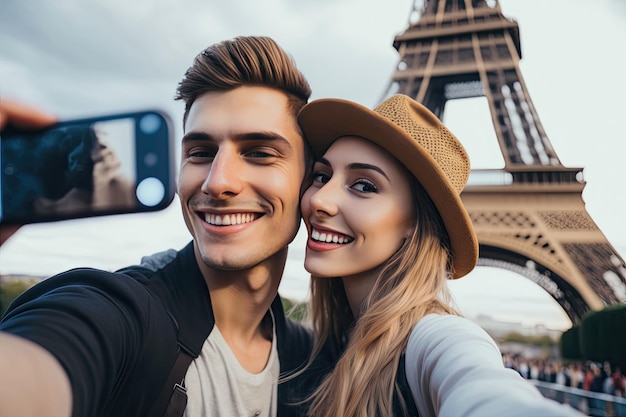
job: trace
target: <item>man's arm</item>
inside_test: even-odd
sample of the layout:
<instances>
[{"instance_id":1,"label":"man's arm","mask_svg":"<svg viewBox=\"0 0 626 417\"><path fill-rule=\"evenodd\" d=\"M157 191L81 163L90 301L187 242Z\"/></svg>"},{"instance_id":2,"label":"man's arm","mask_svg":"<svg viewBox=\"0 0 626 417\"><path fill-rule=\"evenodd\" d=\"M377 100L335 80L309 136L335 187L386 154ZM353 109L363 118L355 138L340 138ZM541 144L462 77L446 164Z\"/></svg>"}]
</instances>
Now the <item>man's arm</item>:
<instances>
[{"instance_id":1,"label":"man's arm","mask_svg":"<svg viewBox=\"0 0 626 417\"><path fill-rule=\"evenodd\" d=\"M47 351L38 345L25 339L0 331L0 417L30 416L37 417L45 416L62 417L71 415L72 397L69 380L65 372L57 360Z\"/></svg>"},{"instance_id":2,"label":"man's arm","mask_svg":"<svg viewBox=\"0 0 626 417\"><path fill-rule=\"evenodd\" d=\"M72 403L71 391L68 377L58 361L47 351L33 342L0 331L0 417L31 416L70 416ZM44 127L57 121L55 116L11 100L0 98L0 131L8 124L24 129ZM20 228L15 225L0 226L0 245Z\"/></svg>"}]
</instances>

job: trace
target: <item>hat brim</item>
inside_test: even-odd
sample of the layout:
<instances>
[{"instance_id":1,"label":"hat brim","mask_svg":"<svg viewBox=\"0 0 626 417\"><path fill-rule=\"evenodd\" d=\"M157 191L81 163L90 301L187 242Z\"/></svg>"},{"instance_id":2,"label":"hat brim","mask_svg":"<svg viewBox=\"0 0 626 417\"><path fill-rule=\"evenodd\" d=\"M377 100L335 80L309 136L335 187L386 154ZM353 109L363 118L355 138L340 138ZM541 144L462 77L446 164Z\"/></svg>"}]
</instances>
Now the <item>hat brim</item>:
<instances>
[{"instance_id":1,"label":"hat brim","mask_svg":"<svg viewBox=\"0 0 626 417\"><path fill-rule=\"evenodd\" d=\"M459 195L433 157L415 140L404 131L386 118L362 105L342 99L318 99L306 105L298 115L298 120L305 137L311 146L316 158L320 158L337 138L348 136L357 136L368 140L382 147L402 163L416 178L425 189L440 214L450 239L453 265L453 279L463 277L475 267L478 257L478 243L471 221Z\"/></svg>"}]
</instances>

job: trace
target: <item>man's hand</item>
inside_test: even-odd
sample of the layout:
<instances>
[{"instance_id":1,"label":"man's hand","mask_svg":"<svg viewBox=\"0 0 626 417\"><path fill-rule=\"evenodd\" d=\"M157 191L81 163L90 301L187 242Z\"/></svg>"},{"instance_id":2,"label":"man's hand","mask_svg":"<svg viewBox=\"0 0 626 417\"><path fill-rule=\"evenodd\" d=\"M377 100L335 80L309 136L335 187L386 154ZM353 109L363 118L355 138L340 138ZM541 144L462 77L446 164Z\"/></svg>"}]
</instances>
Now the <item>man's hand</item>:
<instances>
[{"instance_id":1,"label":"man's hand","mask_svg":"<svg viewBox=\"0 0 626 417\"><path fill-rule=\"evenodd\" d=\"M43 128L56 122L57 118L53 115L43 111L12 100L6 99L0 97L0 132L9 124L16 128L23 129L32 129Z\"/></svg>"},{"instance_id":2,"label":"man's hand","mask_svg":"<svg viewBox=\"0 0 626 417\"><path fill-rule=\"evenodd\" d=\"M25 130L41 128L51 125L58 120L55 116L43 111L12 100L0 98L0 132L8 125ZM0 246L21 227L16 225L0 225Z\"/></svg>"}]
</instances>

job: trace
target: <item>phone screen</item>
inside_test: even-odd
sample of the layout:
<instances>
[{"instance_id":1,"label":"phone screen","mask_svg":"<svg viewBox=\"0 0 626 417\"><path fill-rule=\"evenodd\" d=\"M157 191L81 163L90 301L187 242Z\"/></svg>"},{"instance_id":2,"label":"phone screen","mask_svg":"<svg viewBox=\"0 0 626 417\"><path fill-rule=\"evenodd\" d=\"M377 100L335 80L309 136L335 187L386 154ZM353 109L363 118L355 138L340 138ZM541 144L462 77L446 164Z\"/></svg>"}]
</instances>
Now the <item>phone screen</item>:
<instances>
[{"instance_id":1,"label":"phone screen","mask_svg":"<svg viewBox=\"0 0 626 417\"><path fill-rule=\"evenodd\" d=\"M28 223L112 214L159 210L166 207L172 200L174 194L171 129L168 117L159 112L150 111L65 122L62 122L46 130L34 132L4 131L0 138L0 165L1 169L0 194L0 223Z\"/></svg>"}]
</instances>

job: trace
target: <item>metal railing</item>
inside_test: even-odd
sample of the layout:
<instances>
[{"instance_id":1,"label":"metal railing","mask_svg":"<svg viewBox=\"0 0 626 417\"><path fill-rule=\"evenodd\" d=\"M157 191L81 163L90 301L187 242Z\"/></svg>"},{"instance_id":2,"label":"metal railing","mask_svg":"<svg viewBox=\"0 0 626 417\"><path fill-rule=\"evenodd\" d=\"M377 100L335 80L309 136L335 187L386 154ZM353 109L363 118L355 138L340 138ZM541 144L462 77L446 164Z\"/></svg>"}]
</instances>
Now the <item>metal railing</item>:
<instances>
[{"instance_id":1,"label":"metal railing","mask_svg":"<svg viewBox=\"0 0 626 417\"><path fill-rule=\"evenodd\" d=\"M534 380L527 380L535 385L545 398L549 398L561 403L568 404L572 407L590 416L605 417L626 417L626 397L621 397L602 393L592 392L587 390L565 386L558 384Z\"/></svg>"}]
</instances>

